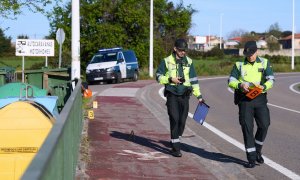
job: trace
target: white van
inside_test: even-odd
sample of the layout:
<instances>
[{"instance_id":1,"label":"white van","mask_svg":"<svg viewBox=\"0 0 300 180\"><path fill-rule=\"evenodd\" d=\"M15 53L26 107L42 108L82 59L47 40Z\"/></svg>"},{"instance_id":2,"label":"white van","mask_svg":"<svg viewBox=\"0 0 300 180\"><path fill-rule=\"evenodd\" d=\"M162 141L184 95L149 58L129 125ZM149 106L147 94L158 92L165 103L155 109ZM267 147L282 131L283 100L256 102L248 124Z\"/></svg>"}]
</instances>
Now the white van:
<instances>
[{"instance_id":1,"label":"white van","mask_svg":"<svg viewBox=\"0 0 300 180\"><path fill-rule=\"evenodd\" d=\"M119 83L126 79L130 79L134 81L138 81L138 75L139 71L138 62L134 51L130 50L125 50L121 48L112 48L110 49L101 49L94 55L92 59L88 64L86 71L86 79L89 84L98 81L104 81L108 82Z\"/></svg>"}]
</instances>

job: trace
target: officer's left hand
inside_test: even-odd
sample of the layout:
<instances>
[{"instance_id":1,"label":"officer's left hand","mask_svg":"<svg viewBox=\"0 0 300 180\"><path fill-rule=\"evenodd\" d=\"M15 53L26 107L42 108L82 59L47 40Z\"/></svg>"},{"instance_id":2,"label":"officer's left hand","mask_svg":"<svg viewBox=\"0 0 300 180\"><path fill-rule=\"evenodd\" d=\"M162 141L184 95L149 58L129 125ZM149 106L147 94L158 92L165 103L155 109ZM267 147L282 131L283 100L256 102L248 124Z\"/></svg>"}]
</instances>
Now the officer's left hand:
<instances>
[{"instance_id":1,"label":"officer's left hand","mask_svg":"<svg viewBox=\"0 0 300 180\"><path fill-rule=\"evenodd\" d=\"M254 84L256 87L262 90L264 89L264 86L263 86L259 84Z\"/></svg>"},{"instance_id":2,"label":"officer's left hand","mask_svg":"<svg viewBox=\"0 0 300 180\"><path fill-rule=\"evenodd\" d=\"M206 101L202 98L201 98L198 100L200 104L204 103Z\"/></svg>"},{"instance_id":3,"label":"officer's left hand","mask_svg":"<svg viewBox=\"0 0 300 180\"><path fill-rule=\"evenodd\" d=\"M257 87L260 88L262 90L264 90L264 86L260 85Z\"/></svg>"}]
</instances>

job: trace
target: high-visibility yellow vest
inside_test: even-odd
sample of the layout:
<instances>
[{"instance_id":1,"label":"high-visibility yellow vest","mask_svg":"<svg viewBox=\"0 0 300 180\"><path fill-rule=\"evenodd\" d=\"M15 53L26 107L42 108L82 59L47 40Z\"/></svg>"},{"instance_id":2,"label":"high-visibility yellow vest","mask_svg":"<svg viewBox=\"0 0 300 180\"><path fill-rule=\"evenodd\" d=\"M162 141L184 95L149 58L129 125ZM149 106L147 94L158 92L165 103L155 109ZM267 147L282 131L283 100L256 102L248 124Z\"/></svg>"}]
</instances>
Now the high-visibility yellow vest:
<instances>
[{"instance_id":1,"label":"high-visibility yellow vest","mask_svg":"<svg viewBox=\"0 0 300 180\"><path fill-rule=\"evenodd\" d=\"M174 57L174 56L171 55L164 59L164 60L166 64L167 70L168 68L168 74L167 72L168 77L178 77L178 71L179 65L176 61ZM192 61L189 57L185 57L187 58L187 64L183 65L183 72L185 80L186 81L182 84L185 86L191 86L189 74L190 70L190 67L192 63ZM175 85L177 84L171 83L171 85Z\"/></svg>"},{"instance_id":2,"label":"high-visibility yellow vest","mask_svg":"<svg viewBox=\"0 0 300 180\"><path fill-rule=\"evenodd\" d=\"M244 82L248 82L250 86L250 88L252 88L256 85L265 85L266 89L265 87L264 92L265 92L273 86L273 81L274 77L272 76L269 81L268 79L270 78L266 77L265 78L264 71L266 70L268 61L267 59L259 57L260 61L261 62L256 61L252 64L243 62L236 62L236 66L240 73L240 74L239 78L235 81L230 81L229 83L229 87L236 89L238 88L238 84Z\"/></svg>"}]
</instances>

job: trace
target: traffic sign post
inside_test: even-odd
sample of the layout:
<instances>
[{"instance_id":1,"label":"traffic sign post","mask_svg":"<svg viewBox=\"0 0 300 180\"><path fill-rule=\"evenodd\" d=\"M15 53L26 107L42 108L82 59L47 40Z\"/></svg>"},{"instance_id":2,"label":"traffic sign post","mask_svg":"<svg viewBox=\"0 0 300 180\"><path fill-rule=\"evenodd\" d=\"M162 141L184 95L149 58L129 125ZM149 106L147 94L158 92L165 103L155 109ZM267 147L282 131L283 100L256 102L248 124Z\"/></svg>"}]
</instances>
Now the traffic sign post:
<instances>
[{"instance_id":1,"label":"traffic sign post","mask_svg":"<svg viewBox=\"0 0 300 180\"><path fill-rule=\"evenodd\" d=\"M42 56L46 57L50 56L54 56L54 40L43 40L23 39L16 39L16 56L22 56L22 81L24 84L25 78L24 79L25 60L25 56Z\"/></svg>"},{"instance_id":2,"label":"traffic sign post","mask_svg":"<svg viewBox=\"0 0 300 180\"><path fill-rule=\"evenodd\" d=\"M65 33L63 29L61 28L59 28L56 33L56 39L59 45L59 68L61 68L62 56L61 58L62 54L62 45L65 39Z\"/></svg>"},{"instance_id":3,"label":"traffic sign post","mask_svg":"<svg viewBox=\"0 0 300 180\"><path fill-rule=\"evenodd\" d=\"M16 39L16 56L54 56L54 40L40 40L22 39Z\"/></svg>"}]
</instances>

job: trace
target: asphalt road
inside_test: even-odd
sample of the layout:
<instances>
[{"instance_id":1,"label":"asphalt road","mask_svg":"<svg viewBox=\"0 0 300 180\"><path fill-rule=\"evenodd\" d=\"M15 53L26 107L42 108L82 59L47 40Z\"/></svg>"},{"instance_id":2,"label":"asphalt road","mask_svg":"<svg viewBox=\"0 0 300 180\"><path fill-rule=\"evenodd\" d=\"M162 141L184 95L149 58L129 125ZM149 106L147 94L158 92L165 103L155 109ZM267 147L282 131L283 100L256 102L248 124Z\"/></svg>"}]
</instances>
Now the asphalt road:
<instances>
[{"instance_id":1,"label":"asphalt road","mask_svg":"<svg viewBox=\"0 0 300 180\"><path fill-rule=\"evenodd\" d=\"M268 134L263 147L263 154L265 158L265 164L257 166L253 169L245 169L242 165L246 160L241 129L238 120L238 108L233 103L233 94L227 87L227 77L216 77L200 78L200 83L201 91L206 101L211 107L205 123L202 125L198 124L190 118L187 122L187 126L183 137L183 141L187 147L191 145L202 148L206 151L199 152L199 161L203 162L217 177L222 177L222 173L227 173L232 174L232 179L241 179L234 174L244 173L248 179L300 179L300 136L298 135L300 124L300 92L294 91L291 85L296 83L300 83L300 73L290 73L288 74L275 74L275 86L268 92L269 106L271 117L271 123ZM149 86L138 91L137 96L140 100L157 118L161 120L162 125L168 127L168 119L166 111L165 101L161 94L163 86L149 80ZM102 85L96 85L90 86L93 91L98 93L115 85L106 84ZM190 104L190 112L189 116L192 117L197 104L196 97L191 97Z\"/></svg>"},{"instance_id":2,"label":"asphalt road","mask_svg":"<svg viewBox=\"0 0 300 180\"><path fill-rule=\"evenodd\" d=\"M265 165L248 171L259 179L288 179L286 178L296 179L300 179L300 159L299 155L300 151L300 138L298 134L300 125L300 95L289 88L292 84L300 82L300 73L294 74L280 74L276 75L276 79L275 86L268 92L269 106L271 117L271 125L266 139L264 144L263 153L269 166ZM234 139L243 144L242 134L238 121L238 108L233 103L233 95L227 88L227 76L226 78L201 80L200 83L204 97L211 106L211 110L207 118L207 123ZM223 145L222 140L213 138L209 141L222 152L242 159L246 159L243 151L240 157L240 152L236 153L230 152L230 147L233 144ZM203 136L210 137L210 133L203 134Z\"/></svg>"}]
</instances>

